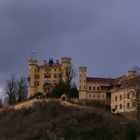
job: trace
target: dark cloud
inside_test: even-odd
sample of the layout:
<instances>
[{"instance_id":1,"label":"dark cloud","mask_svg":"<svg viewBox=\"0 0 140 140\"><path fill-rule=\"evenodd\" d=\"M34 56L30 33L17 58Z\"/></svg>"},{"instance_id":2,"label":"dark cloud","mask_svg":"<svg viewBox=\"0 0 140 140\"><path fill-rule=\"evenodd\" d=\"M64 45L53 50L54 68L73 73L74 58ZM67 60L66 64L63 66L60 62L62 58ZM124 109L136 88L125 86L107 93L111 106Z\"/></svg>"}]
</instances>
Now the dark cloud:
<instances>
[{"instance_id":1,"label":"dark cloud","mask_svg":"<svg viewBox=\"0 0 140 140\"><path fill-rule=\"evenodd\" d=\"M140 54L139 56L140 48L140 38L139 40L140 32L140 17L139 15L140 11L139 6L140 2L137 0L119 0L115 1L109 0L60 0L1 0L0 3L0 66L1 84L5 81L7 77L10 73L14 73L18 75L27 74L27 62L30 56L30 53L33 48L36 52L35 57L41 61L52 56L57 59L63 56L71 56L77 70L79 65L86 65L88 68L88 72L90 75L105 76L105 77L112 76L117 76L125 73L128 69L134 65L140 65Z\"/></svg>"}]
</instances>

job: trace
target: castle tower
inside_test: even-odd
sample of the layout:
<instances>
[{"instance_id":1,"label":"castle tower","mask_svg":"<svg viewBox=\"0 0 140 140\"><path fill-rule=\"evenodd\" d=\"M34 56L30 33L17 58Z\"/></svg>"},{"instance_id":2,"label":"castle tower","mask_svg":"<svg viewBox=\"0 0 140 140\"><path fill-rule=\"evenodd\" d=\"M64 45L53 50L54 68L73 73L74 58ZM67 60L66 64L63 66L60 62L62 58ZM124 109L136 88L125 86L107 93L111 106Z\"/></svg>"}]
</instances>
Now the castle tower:
<instances>
[{"instance_id":1,"label":"castle tower","mask_svg":"<svg viewBox=\"0 0 140 140\"><path fill-rule=\"evenodd\" d=\"M130 70L128 71L128 75L131 79L132 78L136 77L138 73L137 72L136 70Z\"/></svg>"},{"instance_id":2,"label":"castle tower","mask_svg":"<svg viewBox=\"0 0 140 140\"><path fill-rule=\"evenodd\" d=\"M62 57L61 59L61 63L62 67L61 66L62 70L62 78L64 82L65 80L65 83L67 79L69 74L70 74L71 66L71 58L66 57Z\"/></svg>"},{"instance_id":3,"label":"castle tower","mask_svg":"<svg viewBox=\"0 0 140 140\"><path fill-rule=\"evenodd\" d=\"M80 100L85 99L86 99L86 87L87 89L86 84L86 79L87 67L79 67L79 99L82 99Z\"/></svg>"},{"instance_id":4,"label":"castle tower","mask_svg":"<svg viewBox=\"0 0 140 140\"><path fill-rule=\"evenodd\" d=\"M34 60L32 59L28 61L28 66L29 70L28 77L28 85L29 83L28 88L28 97L30 97L34 95L36 91L35 90L35 76L36 72L37 64L38 63L37 60Z\"/></svg>"}]
</instances>

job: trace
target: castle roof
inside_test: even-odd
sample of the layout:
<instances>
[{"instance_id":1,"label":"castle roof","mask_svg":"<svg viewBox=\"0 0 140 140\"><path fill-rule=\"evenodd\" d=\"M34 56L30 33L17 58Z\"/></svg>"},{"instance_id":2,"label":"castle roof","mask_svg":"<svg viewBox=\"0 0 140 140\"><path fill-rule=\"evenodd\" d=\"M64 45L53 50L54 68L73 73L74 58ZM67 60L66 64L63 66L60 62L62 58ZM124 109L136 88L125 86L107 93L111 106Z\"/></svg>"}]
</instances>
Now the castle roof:
<instances>
[{"instance_id":1,"label":"castle roof","mask_svg":"<svg viewBox=\"0 0 140 140\"><path fill-rule=\"evenodd\" d=\"M98 82L102 83L100 82L109 83L111 87L111 85L118 90L123 89L136 86L138 83L137 78L135 77L131 78L127 76L121 76L123 77L119 77L115 79L111 78L105 78L91 77L87 77L87 82Z\"/></svg>"},{"instance_id":2,"label":"castle roof","mask_svg":"<svg viewBox=\"0 0 140 140\"><path fill-rule=\"evenodd\" d=\"M121 89L132 87L136 86L138 83L137 78L136 77L132 78L127 78L127 77L123 79L117 82L116 82L115 86L116 84L116 89L120 90Z\"/></svg>"},{"instance_id":3,"label":"castle roof","mask_svg":"<svg viewBox=\"0 0 140 140\"><path fill-rule=\"evenodd\" d=\"M87 77L86 81L87 80L89 82L100 82L113 83L115 82L115 79L110 78L106 78L92 77Z\"/></svg>"}]
</instances>

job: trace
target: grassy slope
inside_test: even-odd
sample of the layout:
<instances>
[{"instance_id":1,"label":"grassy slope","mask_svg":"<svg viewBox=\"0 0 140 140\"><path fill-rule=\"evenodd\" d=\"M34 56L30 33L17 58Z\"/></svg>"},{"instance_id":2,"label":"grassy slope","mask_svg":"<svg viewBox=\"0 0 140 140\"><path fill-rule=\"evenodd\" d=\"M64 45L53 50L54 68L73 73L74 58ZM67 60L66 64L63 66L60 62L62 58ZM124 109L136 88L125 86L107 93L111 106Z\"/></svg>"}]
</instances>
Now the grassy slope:
<instances>
[{"instance_id":1,"label":"grassy slope","mask_svg":"<svg viewBox=\"0 0 140 140\"><path fill-rule=\"evenodd\" d=\"M15 110L13 109L5 110L0 113L0 140L54 140L57 138L58 140L61 138L67 140L135 140L133 135L135 135L135 130L132 125L126 122L121 118L117 116L112 115L102 110L98 111L99 110L85 109L81 109L74 107L65 107L58 102L48 102L50 103L45 102L41 103L42 102L35 102L33 107L26 109Z\"/></svg>"}]
</instances>

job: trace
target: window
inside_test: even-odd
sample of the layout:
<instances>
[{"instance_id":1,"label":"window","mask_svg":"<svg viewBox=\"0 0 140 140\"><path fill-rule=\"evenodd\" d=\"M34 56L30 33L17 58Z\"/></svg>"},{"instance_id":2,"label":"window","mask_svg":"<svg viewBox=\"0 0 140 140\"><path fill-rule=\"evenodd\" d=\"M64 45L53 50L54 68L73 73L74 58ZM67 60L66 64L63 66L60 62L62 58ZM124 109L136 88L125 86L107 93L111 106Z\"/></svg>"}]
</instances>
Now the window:
<instances>
[{"instance_id":1,"label":"window","mask_svg":"<svg viewBox=\"0 0 140 140\"><path fill-rule=\"evenodd\" d=\"M88 96L91 97L91 95Z\"/></svg>"},{"instance_id":2,"label":"window","mask_svg":"<svg viewBox=\"0 0 140 140\"><path fill-rule=\"evenodd\" d=\"M35 86L39 86L39 81L35 81L34 84Z\"/></svg>"},{"instance_id":3,"label":"window","mask_svg":"<svg viewBox=\"0 0 140 140\"><path fill-rule=\"evenodd\" d=\"M115 98L115 101L117 101L117 95Z\"/></svg>"},{"instance_id":4,"label":"window","mask_svg":"<svg viewBox=\"0 0 140 140\"><path fill-rule=\"evenodd\" d=\"M122 95L120 95L120 102L122 99Z\"/></svg>"},{"instance_id":5,"label":"window","mask_svg":"<svg viewBox=\"0 0 140 140\"><path fill-rule=\"evenodd\" d=\"M93 87L93 91L95 91L95 87Z\"/></svg>"},{"instance_id":6,"label":"window","mask_svg":"<svg viewBox=\"0 0 140 140\"><path fill-rule=\"evenodd\" d=\"M136 97L135 96L135 93L133 91L132 93L132 98Z\"/></svg>"},{"instance_id":7,"label":"window","mask_svg":"<svg viewBox=\"0 0 140 140\"><path fill-rule=\"evenodd\" d=\"M89 87L89 90L91 90L91 87Z\"/></svg>"},{"instance_id":8,"label":"window","mask_svg":"<svg viewBox=\"0 0 140 140\"><path fill-rule=\"evenodd\" d=\"M120 109L122 109L122 104L120 104Z\"/></svg>"},{"instance_id":9,"label":"window","mask_svg":"<svg viewBox=\"0 0 140 140\"><path fill-rule=\"evenodd\" d=\"M128 99L130 99L130 93L128 93L127 96Z\"/></svg>"},{"instance_id":10,"label":"window","mask_svg":"<svg viewBox=\"0 0 140 140\"><path fill-rule=\"evenodd\" d=\"M29 83L31 80L31 78L29 77L27 79Z\"/></svg>"},{"instance_id":11,"label":"window","mask_svg":"<svg viewBox=\"0 0 140 140\"><path fill-rule=\"evenodd\" d=\"M99 89L101 88L97 87L97 91L101 90Z\"/></svg>"},{"instance_id":12,"label":"window","mask_svg":"<svg viewBox=\"0 0 140 140\"><path fill-rule=\"evenodd\" d=\"M49 73L45 73L44 77L47 78L51 78L51 74Z\"/></svg>"},{"instance_id":13,"label":"window","mask_svg":"<svg viewBox=\"0 0 140 140\"><path fill-rule=\"evenodd\" d=\"M117 108L117 104L115 107L116 111L118 107Z\"/></svg>"},{"instance_id":14,"label":"window","mask_svg":"<svg viewBox=\"0 0 140 140\"><path fill-rule=\"evenodd\" d=\"M35 75L34 77L35 79L39 79L39 75Z\"/></svg>"},{"instance_id":15,"label":"window","mask_svg":"<svg viewBox=\"0 0 140 140\"><path fill-rule=\"evenodd\" d=\"M136 102L132 102L132 107L136 107Z\"/></svg>"},{"instance_id":16,"label":"window","mask_svg":"<svg viewBox=\"0 0 140 140\"><path fill-rule=\"evenodd\" d=\"M57 74L54 74L54 78L57 78Z\"/></svg>"},{"instance_id":17,"label":"window","mask_svg":"<svg viewBox=\"0 0 140 140\"><path fill-rule=\"evenodd\" d=\"M127 108L130 108L130 103L127 103Z\"/></svg>"},{"instance_id":18,"label":"window","mask_svg":"<svg viewBox=\"0 0 140 140\"><path fill-rule=\"evenodd\" d=\"M84 89L86 89L86 86L84 86Z\"/></svg>"},{"instance_id":19,"label":"window","mask_svg":"<svg viewBox=\"0 0 140 140\"><path fill-rule=\"evenodd\" d=\"M62 73L59 73L59 78L62 78Z\"/></svg>"}]
</instances>

